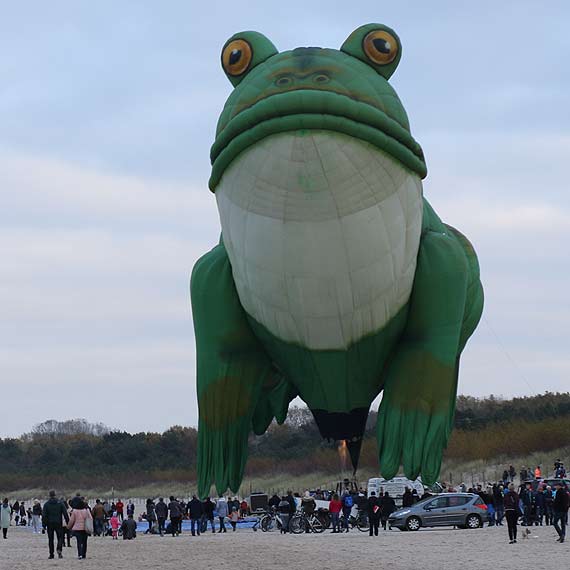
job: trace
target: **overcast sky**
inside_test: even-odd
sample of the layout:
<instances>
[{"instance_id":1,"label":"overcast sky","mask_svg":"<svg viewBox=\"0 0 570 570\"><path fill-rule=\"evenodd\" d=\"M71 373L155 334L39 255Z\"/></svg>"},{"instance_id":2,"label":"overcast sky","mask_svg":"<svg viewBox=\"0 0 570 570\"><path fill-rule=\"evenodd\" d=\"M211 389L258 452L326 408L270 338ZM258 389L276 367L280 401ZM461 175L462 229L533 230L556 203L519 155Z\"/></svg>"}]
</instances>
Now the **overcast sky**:
<instances>
[{"instance_id":1,"label":"overcast sky","mask_svg":"<svg viewBox=\"0 0 570 570\"><path fill-rule=\"evenodd\" d=\"M219 65L220 48L230 35L245 28L262 31L282 50L306 45L338 48L355 27L373 21L392 25L403 41L403 58L391 81L408 111L414 136L424 148L429 170L424 192L442 218L466 233L478 251L487 301L483 319L463 354L459 393L509 396L570 389L569 325L570 161L570 62L569 2L502 1L328 2L208 1L27 1L3 2L0 23L0 402L0 436L20 435L42 420L81 417L131 431L162 430L173 424L196 425L195 352L188 289L189 275L196 259L216 243L220 229L214 197L208 190L209 154L217 119L231 88Z\"/></svg>"}]
</instances>

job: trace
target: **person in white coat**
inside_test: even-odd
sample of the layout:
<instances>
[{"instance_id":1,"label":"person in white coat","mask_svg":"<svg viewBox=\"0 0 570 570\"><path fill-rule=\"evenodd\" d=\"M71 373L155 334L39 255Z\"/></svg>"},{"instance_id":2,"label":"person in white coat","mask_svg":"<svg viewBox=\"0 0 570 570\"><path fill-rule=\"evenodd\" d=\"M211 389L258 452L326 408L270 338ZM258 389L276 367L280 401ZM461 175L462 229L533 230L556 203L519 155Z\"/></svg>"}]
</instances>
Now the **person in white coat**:
<instances>
[{"instance_id":1,"label":"person in white coat","mask_svg":"<svg viewBox=\"0 0 570 570\"><path fill-rule=\"evenodd\" d=\"M216 507L217 515L219 520L220 526L218 533L226 532L226 528L224 520L228 515L229 511L227 501L221 494L216 503Z\"/></svg>"},{"instance_id":2,"label":"person in white coat","mask_svg":"<svg viewBox=\"0 0 570 570\"><path fill-rule=\"evenodd\" d=\"M11 519L11 508L9 504L8 498L5 498L2 503L0 507L0 527L2 530L3 539L7 539L7 534Z\"/></svg>"}]
</instances>

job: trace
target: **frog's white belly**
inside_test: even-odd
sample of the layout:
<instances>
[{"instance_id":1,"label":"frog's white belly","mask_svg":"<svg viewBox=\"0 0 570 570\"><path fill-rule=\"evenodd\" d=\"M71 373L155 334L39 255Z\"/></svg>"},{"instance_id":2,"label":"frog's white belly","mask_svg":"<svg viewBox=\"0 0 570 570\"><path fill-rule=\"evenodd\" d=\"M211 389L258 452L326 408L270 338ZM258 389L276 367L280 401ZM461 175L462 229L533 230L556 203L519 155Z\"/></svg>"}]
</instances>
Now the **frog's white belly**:
<instances>
[{"instance_id":1,"label":"frog's white belly","mask_svg":"<svg viewBox=\"0 0 570 570\"><path fill-rule=\"evenodd\" d=\"M228 253L239 298L246 312L278 338L314 349L343 349L365 336L381 329L408 301L413 283L422 222L422 188L420 179L376 147L351 137L327 131L297 131L270 136L244 151L226 170L216 190L224 243Z\"/></svg>"}]
</instances>

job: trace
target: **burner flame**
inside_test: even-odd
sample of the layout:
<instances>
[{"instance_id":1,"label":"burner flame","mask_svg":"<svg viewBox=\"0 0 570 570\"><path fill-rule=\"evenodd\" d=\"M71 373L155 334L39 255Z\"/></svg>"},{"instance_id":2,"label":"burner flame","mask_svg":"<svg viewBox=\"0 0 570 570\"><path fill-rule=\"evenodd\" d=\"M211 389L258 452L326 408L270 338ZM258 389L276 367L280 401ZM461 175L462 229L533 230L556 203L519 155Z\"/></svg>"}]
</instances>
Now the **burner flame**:
<instances>
[{"instance_id":1,"label":"burner flame","mask_svg":"<svg viewBox=\"0 0 570 570\"><path fill-rule=\"evenodd\" d=\"M347 442L346 440L340 440L338 447L338 451L340 462L342 472L343 471L348 471L350 463L350 457Z\"/></svg>"}]
</instances>

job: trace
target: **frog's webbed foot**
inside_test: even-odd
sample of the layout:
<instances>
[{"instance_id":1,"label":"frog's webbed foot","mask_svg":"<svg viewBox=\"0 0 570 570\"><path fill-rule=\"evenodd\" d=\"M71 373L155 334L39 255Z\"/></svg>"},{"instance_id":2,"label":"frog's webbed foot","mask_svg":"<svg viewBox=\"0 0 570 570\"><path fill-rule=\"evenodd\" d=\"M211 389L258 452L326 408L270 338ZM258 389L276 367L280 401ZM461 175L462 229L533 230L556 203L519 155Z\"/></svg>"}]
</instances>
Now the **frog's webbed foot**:
<instances>
[{"instance_id":1,"label":"frog's webbed foot","mask_svg":"<svg viewBox=\"0 0 570 570\"><path fill-rule=\"evenodd\" d=\"M278 424L283 424L287 416L289 403L298 395L297 389L280 373L276 370L272 370L272 374L268 375L263 385L259 399L253 415L252 424L253 432L257 435L263 435L275 417Z\"/></svg>"},{"instance_id":2,"label":"frog's webbed foot","mask_svg":"<svg viewBox=\"0 0 570 570\"><path fill-rule=\"evenodd\" d=\"M476 258L471 259L465 245L452 230L439 222L434 230L425 231L421 241L407 324L402 338L384 372L384 392L378 416L377 435L381 473L385 478L393 478L402 463L407 477L413 480L421 473L424 484L432 484L439 475L442 458L453 425L460 353L467 339L474 330L482 312L482 294Z\"/></svg>"},{"instance_id":3,"label":"frog's webbed foot","mask_svg":"<svg viewBox=\"0 0 570 570\"><path fill-rule=\"evenodd\" d=\"M247 455L248 436L251 429L252 419L262 391L262 386L272 374L271 362L251 330L235 289L230 264L224 247L221 243L198 261L193 269L191 283L191 293L197 352L197 385L199 412L198 457L197 462L199 495L207 497L214 482L220 494L229 487L236 493L242 481Z\"/></svg>"}]
</instances>

